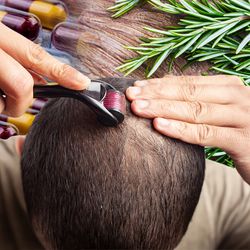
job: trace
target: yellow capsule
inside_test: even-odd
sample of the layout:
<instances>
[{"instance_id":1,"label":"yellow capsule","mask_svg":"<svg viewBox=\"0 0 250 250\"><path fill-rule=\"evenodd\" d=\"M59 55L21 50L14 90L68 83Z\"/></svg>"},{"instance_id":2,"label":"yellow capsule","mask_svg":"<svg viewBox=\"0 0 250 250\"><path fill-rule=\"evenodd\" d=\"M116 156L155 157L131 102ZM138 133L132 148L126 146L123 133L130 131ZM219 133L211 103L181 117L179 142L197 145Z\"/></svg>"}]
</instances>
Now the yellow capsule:
<instances>
[{"instance_id":1,"label":"yellow capsule","mask_svg":"<svg viewBox=\"0 0 250 250\"><path fill-rule=\"evenodd\" d=\"M25 113L25 114L17 118L8 117L7 121L12 124L13 124L18 128L21 135L24 135L28 133L29 129L31 126L34 120L35 116L27 113Z\"/></svg>"},{"instance_id":2,"label":"yellow capsule","mask_svg":"<svg viewBox=\"0 0 250 250\"><path fill-rule=\"evenodd\" d=\"M67 13L63 5L55 5L51 3L39 1L33 1L30 6L28 11L36 15L40 18L42 24L45 28L52 29L59 23L65 21L67 18Z\"/></svg>"}]
</instances>

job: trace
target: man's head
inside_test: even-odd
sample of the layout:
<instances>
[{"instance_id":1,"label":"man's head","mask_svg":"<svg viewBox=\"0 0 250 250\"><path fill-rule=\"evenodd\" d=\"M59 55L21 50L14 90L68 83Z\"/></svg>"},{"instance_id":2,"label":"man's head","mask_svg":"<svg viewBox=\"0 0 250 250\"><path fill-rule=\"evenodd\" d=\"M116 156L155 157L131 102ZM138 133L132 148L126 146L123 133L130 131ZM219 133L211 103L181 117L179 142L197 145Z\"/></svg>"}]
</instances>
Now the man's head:
<instances>
[{"instance_id":1,"label":"man's head","mask_svg":"<svg viewBox=\"0 0 250 250\"><path fill-rule=\"evenodd\" d=\"M204 153L201 147L188 144L162 136L152 129L150 120L138 118L131 114L128 106L125 121L116 128L104 127L96 121L95 115L88 107L76 100L61 98L50 102L42 111L36 120L25 142L22 159L22 167L23 187L29 215L34 228L37 234L47 248L60 249L87 249L91 248L134 249L172 249L177 245L186 230L198 201L204 177ZM132 80L116 79L109 79L109 82L122 91L132 84Z\"/></svg>"}]
</instances>

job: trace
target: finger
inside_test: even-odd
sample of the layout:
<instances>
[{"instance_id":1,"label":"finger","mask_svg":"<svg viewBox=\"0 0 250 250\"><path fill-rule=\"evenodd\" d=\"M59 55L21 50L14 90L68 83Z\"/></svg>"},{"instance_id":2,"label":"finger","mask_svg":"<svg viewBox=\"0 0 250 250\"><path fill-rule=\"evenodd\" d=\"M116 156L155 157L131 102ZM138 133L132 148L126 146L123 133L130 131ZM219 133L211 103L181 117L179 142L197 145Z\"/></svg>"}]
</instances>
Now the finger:
<instances>
[{"instance_id":1,"label":"finger","mask_svg":"<svg viewBox=\"0 0 250 250\"><path fill-rule=\"evenodd\" d=\"M0 56L1 60L0 65L0 89L4 92L6 96L5 100L5 104L3 112L11 116L18 116L24 113L27 108L29 107L32 102L33 94L33 79L31 75L17 62L2 50L0 48Z\"/></svg>"},{"instance_id":2,"label":"finger","mask_svg":"<svg viewBox=\"0 0 250 250\"><path fill-rule=\"evenodd\" d=\"M218 85L243 85L243 82L240 77L227 75L206 76L178 76L168 75L162 78L157 78L139 81L134 82L134 86L141 87L148 85L161 84L170 84L181 85L192 84L196 84L211 85L209 84Z\"/></svg>"},{"instance_id":3,"label":"finger","mask_svg":"<svg viewBox=\"0 0 250 250\"><path fill-rule=\"evenodd\" d=\"M234 104L240 100L243 102L248 102L250 97L250 90L248 87L241 85L220 85L216 85L186 84L181 85L165 84L161 83L154 85L150 85L143 87L129 87L126 92L127 98L132 101L138 99L163 99L181 101L189 101L187 102L198 101L221 104Z\"/></svg>"},{"instance_id":4,"label":"finger","mask_svg":"<svg viewBox=\"0 0 250 250\"><path fill-rule=\"evenodd\" d=\"M190 123L201 124L206 124L218 126L235 127L246 127L250 122L250 117L246 117L245 113L243 108L235 105L225 105L213 104L201 102L192 102L170 101L163 99L155 100L137 100L132 102L131 107L132 111L139 116L147 118L154 118L158 117L171 119L183 121Z\"/></svg>"},{"instance_id":5,"label":"finger","mask_svg":"<svg viewBox=\"0 0 250 250\"><path fill-rule=\"evenodd\" d=\"M232 148L231 147L235 148L235 145L237 145L237 141L240 136L240 129L236 129L224 127L223 128L219 127L202 124L192 124L180 121L172 120L161 118L155 118L153 123L155 128L161 133L167 136L174 138L193 144L197 144L203 146L213 146L221 148L226 151L231 152Z\"/></svg>"},{"instance_id":6,"label":"finger","mask_svg":"<svg viewBox=\"0 0 250 250\"><path fill-rule=\"evenodd\" d=\"M34 43L22 36L13 31L2 24L0 24L1 31L0 34L0 46L3 50L14 58L22 65L26 68L30 69L41 75L45 76L54 81L65 87L80 90L84 89L88 86L90 82L89 78L88 78L70 66L60 62L48 53L38 45Z\"/></svg>"}]
</instances>

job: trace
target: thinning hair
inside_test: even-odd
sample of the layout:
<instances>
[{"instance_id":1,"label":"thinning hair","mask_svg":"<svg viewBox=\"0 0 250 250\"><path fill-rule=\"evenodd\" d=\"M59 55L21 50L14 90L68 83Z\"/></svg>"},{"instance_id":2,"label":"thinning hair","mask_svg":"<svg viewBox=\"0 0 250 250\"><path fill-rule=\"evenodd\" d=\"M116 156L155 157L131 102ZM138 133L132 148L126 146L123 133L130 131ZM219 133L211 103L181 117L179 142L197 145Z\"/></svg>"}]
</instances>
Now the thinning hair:
<instances>
[{"instance_id":1,"label":"thinning hair","mask_svg":"<svg viewBox=\"0 0 250 250\"><path fill-rule=\"evenodd\" d=\"M50 101L37 117L25 142L22 159L22 175L24 192L29 215L36 232L54 249L124 249L173 249L178 243L186 231L198 201L203 182L205 164L203 147L189 144L165 137L154 131L150 120L139 118L133 115L128 104L126 117L124 122L116 128L105 127L98 123L94 113L86 106L73 99L60 98ZM122 92L134 81L123 79L106 79Z\"/></svg>"}]
</instances>

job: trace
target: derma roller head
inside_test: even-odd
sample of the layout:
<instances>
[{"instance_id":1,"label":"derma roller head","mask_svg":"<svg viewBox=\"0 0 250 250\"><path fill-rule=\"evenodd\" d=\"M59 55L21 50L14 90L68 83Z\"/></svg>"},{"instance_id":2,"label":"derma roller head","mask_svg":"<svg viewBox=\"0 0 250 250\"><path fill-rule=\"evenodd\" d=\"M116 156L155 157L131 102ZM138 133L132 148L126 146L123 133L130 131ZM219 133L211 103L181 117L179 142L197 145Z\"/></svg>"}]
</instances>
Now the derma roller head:
<instances>
[{"instance_id":1,"label":"derma roller head","mask_svg":"<svg viewBox=\"0 0 250 250\"><path fill-rule=\"evenodd\" d=\"M109 114L101 112L98 116L98 120L103 124L107 126L117 126L118 124L123 122L126 111L126 100L125 95L121 92L117 90L111 85L105 82L96 80L98 81L93 81L100 84L106 89L102 91L100 91L102 97L100 98L100 102L103 106L108 112Z\"/></svg>"},{"instance_id":2,"label":"derma roller head","mask_svg":"<svg viewBox=\"0 0 250 250\"><path fill-rule=\"evenodd\" d=\"M126 111L126 99L124 94L118 91L113 89L109 89L108 91L107 89L106 95L104 98L103 103L104 107L116 117L119 123L123 122L124 118L124 115Z\"/></svg>"}]
</instances>

